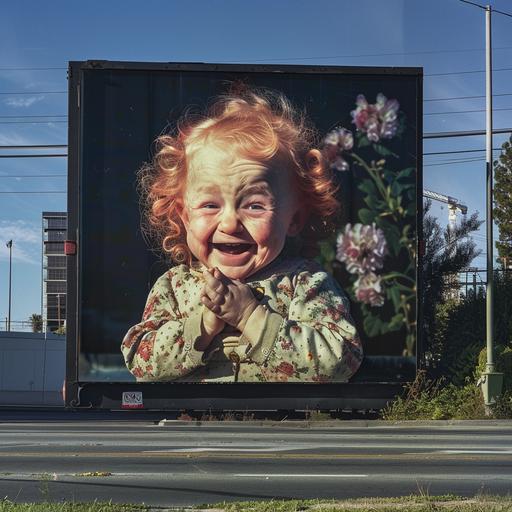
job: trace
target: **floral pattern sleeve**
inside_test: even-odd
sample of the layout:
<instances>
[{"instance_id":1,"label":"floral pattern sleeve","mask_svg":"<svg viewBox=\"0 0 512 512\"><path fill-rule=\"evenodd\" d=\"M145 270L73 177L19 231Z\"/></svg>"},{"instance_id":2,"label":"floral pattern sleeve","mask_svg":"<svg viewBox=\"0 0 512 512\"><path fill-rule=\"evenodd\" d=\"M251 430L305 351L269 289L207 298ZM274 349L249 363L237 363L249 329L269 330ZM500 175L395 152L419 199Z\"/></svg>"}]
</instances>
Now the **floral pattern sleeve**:
<instances>
[{"instance_id":1,"label":"floral pattern sleeve","mask_svg":"<svg viewBox=\"0 0 512 512\"><path fill-rule=\"evenodd\" d=\"M173 380L186 376L204 364L203 359L204 353L194 349L195 341L201 336L201 315L202 311L200 307L192 308L181 312L173 288L182 284L175 274L171 270L157 280L148 297L141 322L129 329L122 342L121 348L127 367L138 381Z\"/></svg>"},{"instance_id":2,"label":"floral pattern sleeve","mask_svg":"<svg viewBox=\"0 0 512 512\"><path fill-rule=\"evenodd\" d=\"M283 305L269 303L258 307L248 321L243 336L247 338L252 347L247 356L255 363L261 365L262 380L270 381L323 382L345 382L356 372L361 363L363 356L361 343L349 313L348 299L329 274L323 271L302 271L287 281L281 281L279 286L287 292L290 302Z\"/></svg>"}]
</instances>

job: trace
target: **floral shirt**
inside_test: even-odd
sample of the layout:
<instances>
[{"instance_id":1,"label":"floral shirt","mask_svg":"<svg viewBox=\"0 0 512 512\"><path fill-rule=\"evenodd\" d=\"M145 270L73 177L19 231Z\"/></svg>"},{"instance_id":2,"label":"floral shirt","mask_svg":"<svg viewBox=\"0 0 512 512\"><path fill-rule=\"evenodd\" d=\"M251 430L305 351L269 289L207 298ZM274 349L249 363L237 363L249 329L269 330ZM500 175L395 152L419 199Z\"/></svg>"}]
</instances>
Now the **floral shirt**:
<instances>
[{"instance_id":1,"label":"floral shirt","mask_svg":"<svg viewBox=\"0 0 512 512\"><path fill-rule=\"evenodd\" d=\"M121 348L127 367L138 381L241 382L346 382L357 370L363 358L361 343L349 314L348 299L333 278L314 262L300 258L276 261L245 281L261 304L250 316L242 333L229 326L214 338L206 351L195 350L195 344L201 336L201 322L203 306L199 300L203 286L202 267L181 265L172 268L159 278L149 294L141 322L129 329L122 342Z\"/></svg>"}]
</instances>

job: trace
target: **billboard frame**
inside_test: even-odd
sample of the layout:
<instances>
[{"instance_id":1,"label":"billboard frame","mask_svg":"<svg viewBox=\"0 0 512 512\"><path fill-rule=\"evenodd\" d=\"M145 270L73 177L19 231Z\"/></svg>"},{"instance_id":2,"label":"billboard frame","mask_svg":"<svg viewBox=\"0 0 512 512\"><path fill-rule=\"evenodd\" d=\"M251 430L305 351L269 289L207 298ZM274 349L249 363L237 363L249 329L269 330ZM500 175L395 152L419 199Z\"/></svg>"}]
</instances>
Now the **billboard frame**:
<instances>
[{"instance_id":1,"label":"billboard frame","mask_svg":"<svg viewBox=\"0 0 512 512\"><path fill-rule=\"evenodd\" d=\"M422 154L423 112L423 69L418 67L305 66L293 65L184 63L122 62L101 60L69 61L68 78L69 85L68 106L68 240L76 243L76 253L67 256L67 296L68 304L65 396L66 406L74 408L98 408L121 409L123 392L142 392L144 409L174 410L179 409L210 410L313 410L374 409L382 407L403 389L404 382L358 382L357 375L349 383L210 383L156 382L152 383L83 381L79 380L80 324L80 249L81 175L83 119L82 115L83 71L94 70L237 72L243 73L334 74L351 74L377 76L409 76L416 79L416 104L417 206L416 213L417 255L416 268L417 290L416 325L416 369L422 368L423 344L421 333L422 314L420 301L422 286L421 266L424 249L422 227L423 206L422 201L423 179Z\"/></svg>"}]
</instances>

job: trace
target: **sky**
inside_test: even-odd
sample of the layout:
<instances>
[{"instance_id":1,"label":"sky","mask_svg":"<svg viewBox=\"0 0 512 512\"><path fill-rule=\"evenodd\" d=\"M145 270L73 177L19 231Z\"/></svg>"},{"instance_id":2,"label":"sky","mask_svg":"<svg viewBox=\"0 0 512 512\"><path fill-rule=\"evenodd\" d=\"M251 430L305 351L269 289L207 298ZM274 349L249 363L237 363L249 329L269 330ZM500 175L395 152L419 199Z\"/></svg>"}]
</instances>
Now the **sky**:
<instances>
[{"instance_id":1,"label":"sky","mask_svg":"<svg viewBox=\"0 0 512 512\"><path fill-rule=\"evenodd\" d=\"M166 0L123 0L75 2L56 0L49 2L29 0L22 2L4 2L0 19L0 146L67 144L67 62L94 59L127 61L286 64L369 66L411 66L424 68L424 133L485 129L485 24L484 10L457 0L314 0L259 0L255 2L228 0L197 0L193 2ZM46 211L66 211L66 157L1 158L10 154L52 154L66 150L0 150L0 329L7 318L9 253L6 242L13 238L12 267L12 321L21 321L41 311L41 212ZM468 206L468 213L479 212L480 219L485 220L485 152L431 155L425 153L485 149L485 137L471 137L424 140L424 188L454 197ZM494 128L512 128L512 18L496 13L493 17L493 58ZM485 224L473 238L484 251L472 264L485 269ZM447 207L435 202L431 210L443 226L448 223ZM496 0L491 3L494 9L512 13L512 0ZM493 147L499 149L509 134L494 135Z\"/></svg>"}]
</instances>

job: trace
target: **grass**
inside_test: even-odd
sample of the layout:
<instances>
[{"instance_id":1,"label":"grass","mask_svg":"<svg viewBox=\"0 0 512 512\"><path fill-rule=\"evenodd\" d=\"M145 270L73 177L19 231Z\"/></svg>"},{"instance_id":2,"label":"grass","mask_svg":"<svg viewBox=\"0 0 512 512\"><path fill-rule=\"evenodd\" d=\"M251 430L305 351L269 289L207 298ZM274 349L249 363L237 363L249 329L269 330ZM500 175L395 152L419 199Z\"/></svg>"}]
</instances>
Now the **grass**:
<instances>
[{"instance_id":1,"label":"grass","mask_svg":"<svg viewBox=\"0 0 512 512\"><path fill-rule=\"evenodd\" d=\"M213 505L203 505L196 507L181 508L177 507L153 507L142 505L133 505L96 502L86 503L63 502L59 503L44 502L40 503L16 503L6 500L0 501L0 512L181 512L207 512L364 512L508 512L512 510L512 496L498 496L480 495L473 498L464 498L452 495L438 496L431 496L421 492L418 494L395 498L366 498L347 500L280 500L237 502L229 503L225 502Z\"/></svg>"},{"instance_id":2,"label":"grass","mask_svg":"<svg viewBox=\"0 0 512 512\"><path fill-rule=\"evenodd\" d=\"M0 512L148 512L149 508L143 505L133 505L96 502L85 503L65 502L49 502L49 501L38 503L17 503L7 500L2 500L0 503Z\"/></svg>"},{"instance_id":3,"label":"grass","mask_svg":"<svg viewBox=\"0 0 512 512\"><path fill-rule=\"evenodd\" d=\"M503 393L493 408L486 411L481 390L474 382L469 381L463 386L447 385L442 381L433 381L428 379L425 371L421 370L417 372L416 380L406 386L403 395L397 398L381 411L381 419L398 421L403 420L445 420L452 419L463 420L486 419L512 419L512 394L508 392Z\"/></svg>"},{"instance_id":4,"label":"grass","mask_svg":"<svg viewBox=\"0 0 512 512\"><path fill-rule=\"evenodd\" d=\"M396 511L409 512L503 512L512 510L512 497L483 496L467 499L455 496L431 496L419 494L406 497L394 498L369 498L349 500L300 500L257 502L223 503L198 509L203 510L230 512L392 512Z\"/></svg>"}]
</instances>

